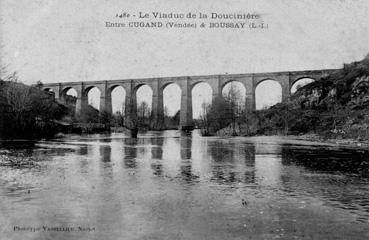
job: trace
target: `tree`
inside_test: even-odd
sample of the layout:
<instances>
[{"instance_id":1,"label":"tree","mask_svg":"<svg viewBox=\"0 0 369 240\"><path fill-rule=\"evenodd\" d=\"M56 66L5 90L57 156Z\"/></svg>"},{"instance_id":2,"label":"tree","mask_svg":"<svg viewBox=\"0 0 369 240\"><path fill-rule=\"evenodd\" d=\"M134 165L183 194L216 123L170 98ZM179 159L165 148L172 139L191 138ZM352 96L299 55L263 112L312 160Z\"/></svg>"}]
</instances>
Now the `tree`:
<instances>
[{"instance_id":1,"label":"tree","mask_svg":"<svg viewBox=\"0 0 369 240\"><path fill-rule=\"evenodd\" d=\"M142 119L148 118L150 115L150 109L147 102L143 101L145 102L142 102L139 106L137 110L138 114L141 118Z\"/></svg>"},{"instance_id":2,"label":"tree","mask_svg":"<svg viewBox=\"0 0 369 240\"><path fill-rule=\"evenodd\" d=\"M120 117L119 119L123 122L120 122L121 125L119 126L123 126L125 128L130 130L132 139L133 138L137 138L138 131L139 127L138 114L137 116L136 104L134 100L134 99L131 98L127 104L125 106L124 110L124 115L122 114L118 116Z\"/></svg>"},{"instance_id":3,"label":"tree","mask_svg":"<svg viewBox=\"0 0 369 240\"><path fill-rule=\"evenodd\" d=\"M227 109L227 116L231 119L232 125L233 135L236 135L236 126L237 120L241 115L244 106L241 95L240 90L234 85L232 83L229 91L225 97Z\"/></svg>"},{"instance_id":4,"label":"tree","mask_svg":"<svg viewBox=\"0 0 369 240\"><path fill-rule=\"evenodd\" d=\"M39 80L38 82L37 80L36 87L40 90L42 90L42 88L44 84Z\"/></svg>"},{"instance_id":5,"label":"tree","mask_svg":"<svg viewBox=\"0 0 369 240\"><path fill-rule=\"evenodd\" d=\"M245 120L249 118L247 114L251 114L245 110L245 102L240 90L238 89L236 85L231 84L229 91L225 94L214 99L211 104L202 104L202 111L200 123L203 135L211 135L223 128L230 126L232 131L232 135L237 135L236 127L238 127L240 133L241 124L246 122Z\"/></svg>"},{"instance_id":6,"label":"tree","mask_svg":"<svg viewBox=\"0 0 369 240\"><path fill-rule=\"evenodd\" d=\"M145 127L145 126L149 125L150 121L149 122L151 115L151 110L147 102L143 101L139 106L137 109L138 121L141 127Z\"/></svg>"},{"instance_id":7,"label":"tree","mask_svg":"<svg viewBox=\"0 0 369 240\"><path fill-rule=\"evenodd\" d=\"M204 134L209 135L213 134L217 131L227 126L231 123L229 115L229 107L227 102L223 97L219 96L213 100L212 104L202 104L202 110L203 112L200 117L201 118L200 122L200 126Z\"/></svg>"},{"instance_id":8,"label":"tree","mask_svg":"<svg viewBox=\"0 0 369 240\"><path fill-rule=\"evenodd\" d=\"M64 107L56 102L52 96L41 90L36 87L27 86L19 82L16 73L5 77L6 82L1 80L0 97L1 113L1 130L0 128L1 138L30 138L51 137L57 129L56 127L55 120L60 119L67 113L67 108ZM1 78L4 79L3 75Z\"/></svg>"}]
</instances>

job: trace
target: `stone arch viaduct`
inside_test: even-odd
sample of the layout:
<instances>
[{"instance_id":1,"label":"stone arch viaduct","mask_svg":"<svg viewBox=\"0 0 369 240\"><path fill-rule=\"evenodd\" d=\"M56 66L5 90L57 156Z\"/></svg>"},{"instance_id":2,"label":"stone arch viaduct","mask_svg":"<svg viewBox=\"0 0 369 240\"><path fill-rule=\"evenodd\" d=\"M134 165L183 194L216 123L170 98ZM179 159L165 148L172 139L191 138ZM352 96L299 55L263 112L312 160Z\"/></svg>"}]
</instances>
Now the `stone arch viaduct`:
<instances>
[{"instance_id":1,"label":"stone arch viaduct","mask_svg":"<svg viewBox=\"0 0 369 240\"><path fill-rule=\"evenodd\" d=\"M43 90L52 90L55 94L55 99L63 103L67 91L72 88L77 91L76 113L79 113L85 109L88 103L88 91L96 86L100 91L100 111L112 112L112 106L111 93L115 87L119 86L123 87L126 93L126 97L125 101L126 107L126 114L133 113L129 111L136 111L136 92L139 87L143 85L148 85L153 90L152 101L152 112L155 122L161 122L164 114L163 99L163 92L165 87L173 83L178 85L181 89L180 126L181 129L192 128L192 89L197 83L205 82L209 84L212 89L212 93L213 99L222 95L222 89L228 82L235 81L242 83L246 90L246 107L250 110L255 110L255 92L257 85L266 80L273 80L277 82L281 85L282 93L282 101L290 96L291 88L294 83L300 79L305 78L310 78L316 80L335 71L335 69L328 69L324 70L311 70L303 71L281 72L257 73L196 76L167 77L159 78L128 79L122 80L107 80L76 82L50 83L43 85Z\"/></svg>"}]
</instances>

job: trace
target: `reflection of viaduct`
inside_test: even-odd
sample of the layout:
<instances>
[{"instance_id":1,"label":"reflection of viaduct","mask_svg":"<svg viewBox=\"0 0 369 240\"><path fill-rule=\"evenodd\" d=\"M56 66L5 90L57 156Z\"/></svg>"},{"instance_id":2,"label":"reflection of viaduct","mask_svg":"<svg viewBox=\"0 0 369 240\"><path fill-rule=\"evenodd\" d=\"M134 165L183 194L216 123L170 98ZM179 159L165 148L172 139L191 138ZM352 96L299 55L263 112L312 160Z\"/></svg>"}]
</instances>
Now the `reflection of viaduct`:
<instances>
[{"instance_id":1,"label":"reflection of viaduct","mask_svg":"<svg viewBox=\"0 0 369 240\"><path fill-rule=\"evenodd\" d=\"M237 81L243 84L246 90L246 107L251 110L255 110L255 92L257 85L266 80L273 80L279 83L282 89L282 99L288 98L290 94L290 90L293 84L300 79L305 78L317 79L334 71L330 69L328 70L296 71L292 72L277 72L267 73L218 75L202 76L178 77L155 78L116 80L108 80L81 82L50 83L44 85L44 90L52 90L55 94L55 98L63 102L67 91L72 88L77 91L76 113L79 113L85 109L88 103L88 93L93 87L97 87L100 91L100 109L108 112L112 112L111 93L114 88L119 86L123 87L126 93L126 114L132 113L136 108L136 92L139 87L143 85L149 85L153 92L152 111L155 122L161 122L163 115L163 91L166 86L173 83L178 85L181 89L180 128L192 127L192 88L197 84L201 82L205 82L209 84L212 89L213 98L221 96L223 87L229 82L233 81Z\"/></svg>"}]
</instances>

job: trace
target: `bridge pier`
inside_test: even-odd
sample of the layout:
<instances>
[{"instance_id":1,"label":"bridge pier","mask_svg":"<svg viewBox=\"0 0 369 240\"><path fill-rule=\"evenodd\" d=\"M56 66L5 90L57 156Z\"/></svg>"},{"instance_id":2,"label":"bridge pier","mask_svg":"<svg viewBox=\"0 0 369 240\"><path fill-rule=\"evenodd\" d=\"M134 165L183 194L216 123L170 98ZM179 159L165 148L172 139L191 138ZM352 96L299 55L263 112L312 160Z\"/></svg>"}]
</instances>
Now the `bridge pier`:
<instances>
[{"instance_id":1,"label":"bridge pier","mask_svg":"<svg viewBox=\"0 0 369 240\"><path fill-rule=\"evenodd\" d=\"M256 107L255 103L256 103L255 99L255 95L253 91L251 90L253 89L248 90L250 89L246 88L246 92L245 101L246 101L245 106L246 111L250 112L254 111Z\"/></svg>"},{"instance_id":2,"label":"bridge pier","mask_svg":"<svg viewBox=\"0 0 369 240\"><path fill-rule=\"evenodd\" d=\"M192 108L192 94L191 90L192 90L189 79L188 77L186 80L181 82L181 87L182 91L181 96L180 120L179 128L182 130L191 130L193 129Z\"/></svg>"},{"instance_id":3,"label":"bridge pier","mask_svg":"<svg viewBox=\"0 0 369 240\"><path fill-rule=\"evenodd\" d=\"M287 100L290 96L291 87L290 84L290 74L287 75L283 76L282 76L280 81L278 82L281 84L282 90L282 101L283 101Z\"/></svg>"},{"instance_id":4,"label":"bridge pier","mask_svg":"<svg viewBox=\"0 0 369 240\"><path fill-rule=\"evenodd\" d=\"M255 110L255 93L254 80L254 76L250 76L252 77L245 77L240 80L239 80L243 85L244 86L246 91L245 94L245 110L250 112L254 110Z\"/></svg>"},{"instance_id":5,"label":"bridge pier","mask_svg":"<svg viewBox=\"0 0 369 240\"><path fill-rule=\"evenodd\" d=\"M131 81L131 83L130 86L125 89L126 90L125 103L125 111L124 115L127 120L127 122L135 122L137 119L137 103L135 90L133 85Z\"/></svg>"},{"instance_id":6,"label":"bridge pier","mask_svg":"<svg viewBox=\"0 0 369 240\"><path fill-rule=\"evenodd\" d=\"M159 78L158 80L157 78L155 83L152 87L153 92L152 99L152 107L153 125L154 129L163 129L164 127L164 111L163 94L163 90L160 85Z\"/></svg>"},{"instance_id":7,"label":"bridge pier","mask_svg":"<svg viewBox=\"0 0 369 240\"><path fill-rule=\"evenodd\" d=\"M102 113L104 112L108 114L112 114L112 103L111 92L108 88L107 83L106 81L105 83L100 89L100 113Z\"/></svg>"},{"instance_id":8,"label":"bridge pier","mask_svg":"<svg viewBox=\"0 0 369 240\"><path fill-rule=\"evenodd\" d=\"M80 115L86 108L88 104L88 98L87 94L85 94L82 82L81 84L78 85L74 87L77 93L75 111L76 115Z\"/></svg>"},{"instance_id":9,"label":"bridge pier","mask_svg":"<svg viewBox=\"0 0 369 240\"><path fill-rule=\"evenodd\" d=\"M208 82L212 90L212 101L214 104L214 102L218 97L222 97L222 93L221 80L221 76L218 76L215 78L210 82Z\"/></svg>"},{"instance_id":10,"label":"bridge pier","mask_svg":"<svg viewBox=\"0 0 369 240\"><path fill-rule=\"evenodd\" d=\"M101 114L103 112L110 114L112 114L112 107L111 96L109 95L107 96L100 96L100 110Z\"/></svg>"},{"instance_id":11,"label":"bridge pier","mask_svg":"<svg viewBox=\"0 0 369 240\"><path fill-rule=\"evenodd\" d=\"M58 84L58 85L53 88L52 88L54 92L54 94L55 100L60 101L61 99L61 89L62 91L61 86L61 84Z\"/></svg>"},{"instance_id":12,"label":"bridge pier","mask_svg":"<svg viewBox=\"0 0 369 240\"><path fill-rule=\"evenodd\" d=\"M237 81L242 83L246 89L246 109L253 112L256 108L256 96L255 92L258 84L266 80L273 80L279 83L282 89L282 101L287 100L290 96L290 89L293 84L300 79L305 78L312 78L317 80L321 77L336 71L335 69L328 69L326 70L311 70L305 71L257 73L235 74L230 74L203 76L181 77L153 78L122 80L100 81L72 82L43 84L43 89L48 90L54 90L56 100L63 101L66 93L71 88L75 89L77 93L76 108L76 114L79 115L87 108L88 102L87 94L89 89L96 87L100 89L100 111L105 111L112 114L112 108L111 89L117 86L121 86L126 90L125 113L125 117L137 119L136 87L143 85L148 85L153 89L152 110L154 126L160 130L164 121L163 91L165 86L169 84L175 83L179 85L181 89L181 97L180 118L179 129L193 129L192 108L192 87L201 82L205 82L209 84L213 91L212 96L213 101L217 98L222 96L222 89L224 85L231 81Z\"/></svg>"}]
</instances>

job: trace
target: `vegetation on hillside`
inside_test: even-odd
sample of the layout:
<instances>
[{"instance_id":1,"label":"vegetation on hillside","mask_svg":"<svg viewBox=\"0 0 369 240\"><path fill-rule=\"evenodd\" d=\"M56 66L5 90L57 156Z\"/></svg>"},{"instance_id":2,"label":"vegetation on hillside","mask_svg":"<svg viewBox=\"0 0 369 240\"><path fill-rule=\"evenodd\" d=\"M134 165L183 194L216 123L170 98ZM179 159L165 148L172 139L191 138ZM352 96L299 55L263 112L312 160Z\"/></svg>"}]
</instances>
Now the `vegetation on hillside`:
<instances>
[{"instance_id":1,"label":"vegetation on hillside","mask_svg":"<svg viewBox=\"0 0 369 240\"><path fill-rule=\"evenodd\" d=\"M237 128L229 126L232 118L229 114L223 113L227 108L218 101L214 103L209 107L211 110L207 112L204 124L203 129L211 129L205 134L235 134L233 129L236 129L236 135L260 135L283 134L301 134L314 133L325 137L334 138L346 138L369 139L369 55L361 61L349 64L345 64L343 68L328 76L324 77L301 88L285 102L277 104L269 109L256 111L251 113L244 112L237 117ZM227 116L220 120L218 116ZM217 127L208 127L218 125Z\"/></svg>"}]
</instances>

